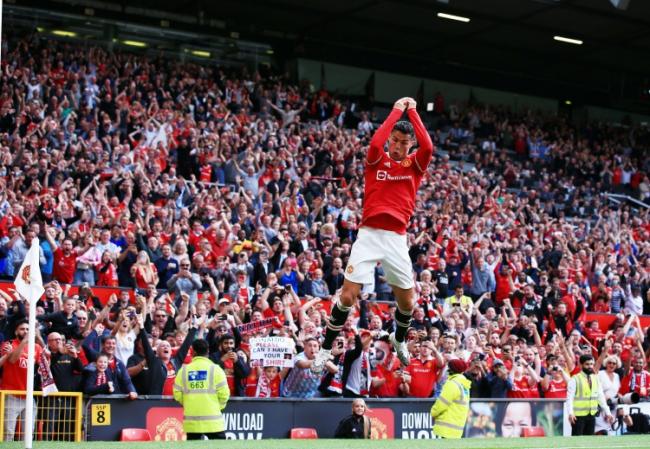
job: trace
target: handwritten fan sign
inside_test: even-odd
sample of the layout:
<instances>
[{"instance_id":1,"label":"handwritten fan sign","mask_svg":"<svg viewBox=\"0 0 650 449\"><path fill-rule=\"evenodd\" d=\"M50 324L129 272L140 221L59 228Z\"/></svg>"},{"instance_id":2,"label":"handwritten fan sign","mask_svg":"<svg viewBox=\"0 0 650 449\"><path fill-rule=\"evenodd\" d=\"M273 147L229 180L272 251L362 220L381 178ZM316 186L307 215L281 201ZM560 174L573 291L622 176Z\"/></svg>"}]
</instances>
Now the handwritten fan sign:
<instances>
[{"instance_id":1,"label":"handwritten fan sign","mask_svg":"<svg viewBox=\"0 0 650 449\"><path fill-rule=\"evenodd\" d=\"M274 366L282 368L286 367L290 368L293 367L293 357L295 346L293 339L284 337L265 337L261 338L254 338L250 340L251 354L251 366Z\"/></svg>"}]
</instances>

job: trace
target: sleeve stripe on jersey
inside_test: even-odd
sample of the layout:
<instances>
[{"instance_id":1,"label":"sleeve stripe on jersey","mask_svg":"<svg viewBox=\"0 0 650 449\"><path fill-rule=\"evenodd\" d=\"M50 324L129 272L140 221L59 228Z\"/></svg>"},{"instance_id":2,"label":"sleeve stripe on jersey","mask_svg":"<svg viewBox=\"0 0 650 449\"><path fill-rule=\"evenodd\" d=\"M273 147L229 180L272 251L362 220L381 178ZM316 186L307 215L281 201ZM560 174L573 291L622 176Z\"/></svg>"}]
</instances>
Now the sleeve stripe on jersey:
<instances>
[{"instance_id":1,"label":"sleeve stripe on jersey","mask_svg":"<svg viewBox=\"0 0 650 449\"><path fill-rule=\"evenodd\" d=\"M421 172L424 173L426 170L421 168L419 164L417 156L416 156L412 159L414 159L416 165ZM428 167L428 164L427 165Z\"/></svg>"},{"instance_id":2,"label":"sleeve stripe on jersey","mask_svg":"<svg viewBox=\"0 0 650 449\"><path fill-rule=\"evenodd\" d=\"M369 165L375 165L379 163L382 159L383 158L383 154L380 154L379 158L376 161L372 162L367 161L366 164Z\"/></svg>"}]
</instances>

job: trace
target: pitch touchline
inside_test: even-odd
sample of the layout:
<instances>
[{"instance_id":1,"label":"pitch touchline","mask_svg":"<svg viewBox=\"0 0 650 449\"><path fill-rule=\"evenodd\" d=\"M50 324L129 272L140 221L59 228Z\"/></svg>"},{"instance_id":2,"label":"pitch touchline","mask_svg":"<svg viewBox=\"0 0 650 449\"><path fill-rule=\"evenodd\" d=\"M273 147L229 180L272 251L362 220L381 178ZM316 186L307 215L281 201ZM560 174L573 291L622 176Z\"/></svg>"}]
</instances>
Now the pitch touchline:
<instances>
[{"instance_id":1,"label":"pitch touchline","mask_svg":"<svg viewBox=\"0 0 650 449\"><path fill-rule=\"evenodd\" d=\"M648 446L635 445L608 445L607 447L610 449L622 449L624 448L629 449L644 448ZM571 446L557 447L553 446L553 449L586 449L591 447L589 444L584 446ZM549 446L529 446L530 449L543 449L550 448Z\"/></svg>"}]
</instances>

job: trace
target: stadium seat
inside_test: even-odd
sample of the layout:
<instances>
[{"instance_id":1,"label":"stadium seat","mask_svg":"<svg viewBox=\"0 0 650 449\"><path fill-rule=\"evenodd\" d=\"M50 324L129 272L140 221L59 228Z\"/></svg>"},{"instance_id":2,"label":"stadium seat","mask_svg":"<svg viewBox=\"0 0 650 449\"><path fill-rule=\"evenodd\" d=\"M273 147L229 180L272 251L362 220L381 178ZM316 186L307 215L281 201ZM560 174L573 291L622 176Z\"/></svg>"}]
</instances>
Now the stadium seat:
<instances>
[{"instance_id":1,"label":"stadium seat","mask_svg":"<svg viewBox=\"0 0 650 449\"><path fill-rule=\"evenodd\" d=\"M151 441L151 435L147 429L131 428L123 428L121 434L120 441Z\"/></svg>"},{"instance_id":2,"label":"stadium seat","mask_svg":"<svg viewBox=\"0 0 650 449\"><path fill-rule=\"evenodd\" d=\"M318 437L316 429L312 428L291 428L290 439L317 439Z\"/></svg>"},{"instance_id":3,"label":"stadium seat","mask_svg":"<svg viewBox=\"0 0 650 449\"><path fill-rule=\"evenodd\" d=\"M521 434L522 437L543 437L545 436L545 432L543 427L526 427L522 429Z\"/></svg>"}]
</instances>

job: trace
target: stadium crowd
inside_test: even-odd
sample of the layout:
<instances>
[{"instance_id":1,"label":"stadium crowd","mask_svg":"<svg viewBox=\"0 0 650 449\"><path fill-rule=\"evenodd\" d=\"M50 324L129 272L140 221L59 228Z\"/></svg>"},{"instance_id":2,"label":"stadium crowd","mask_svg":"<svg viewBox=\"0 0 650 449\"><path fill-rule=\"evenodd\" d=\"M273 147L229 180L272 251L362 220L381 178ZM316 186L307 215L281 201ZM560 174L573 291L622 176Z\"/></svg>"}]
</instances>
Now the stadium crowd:
<instances>
[{"instance_id":1,"label":"stadium crowd","mask_svg":"<svg viewBox=\"0 0 650 449\"><path fill-rule=\"evenodd\" d=\"M12 42L3 60L0 100L0 273L7 282L14 278L34 237L39 237L45 293L38 305L39 330L37 360L50 369L58 390L102 394L171 394L175 373L188 358L189 345L197 335L209 340L212 360L225 369L233 396L310 398L314 396L435 397L451 358L465 361L474 397L563 398L580 354L596 354L607 398L634 390L647 400L650 377L647 368L648 334L637 316L650 313L650 220L648 209L609 204L604 192L624 193L650 205L648 132L640 128L598 124L576 127L560 117L475 104L445 106L438 95L435 114L428 117L437 152L418 194L417 209L408 231L418 298L409 338L412 364L402 368L391 350L387 335L393 330L393 298L381 267L377 265L374 285L366 286L358 310L347 322L333 350L335 358L322 377L309 369L319 347L330 304L335 301L361 216L365 150L375 127L372 116L327 92L268 73L238 71L32 38ZM25 390L26 307L21 299L1 291L2 389ZM270 335L292 337L297 347L294 369L250 366L250 338ZM617 317L608 330L587 319L587 311L611 313ZM122 287L105 305L93 294L93 287ZM69 294L71 284L80 285L78 294Z\"/></svg>"}]
</instances>

